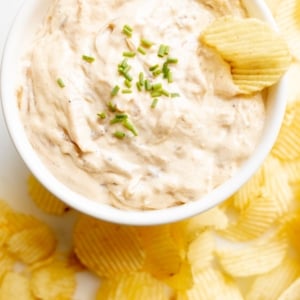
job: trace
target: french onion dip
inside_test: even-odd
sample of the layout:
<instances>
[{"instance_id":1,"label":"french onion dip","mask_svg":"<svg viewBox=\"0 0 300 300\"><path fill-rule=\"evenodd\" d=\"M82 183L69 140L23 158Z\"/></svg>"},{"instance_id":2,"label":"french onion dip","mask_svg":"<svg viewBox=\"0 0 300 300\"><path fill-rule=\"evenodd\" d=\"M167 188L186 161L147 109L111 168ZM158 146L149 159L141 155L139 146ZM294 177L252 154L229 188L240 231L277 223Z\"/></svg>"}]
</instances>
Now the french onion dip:
<instances>
[{"instance_id":1,"label":"french onion dip","mask_svg":"<svg viewBox=\"0 0 300 300\"><path fill-rule=\"evenodd\" d=\"M199 37L204 29L217 18L226 15L235 15L245 19L246 14L240 2L234 0L53 0L48 14L24 60L24 74L18 94L21 117L31 144L55 177L73 190L91 199L123 209L139 210L158 209L179 205L200 199L232 176L253 151L261 135L265 118L265 104L261 93L246 96L240 95L232 80L229 65L213 50L201 44Z\"/></svg>"}]
</instances>

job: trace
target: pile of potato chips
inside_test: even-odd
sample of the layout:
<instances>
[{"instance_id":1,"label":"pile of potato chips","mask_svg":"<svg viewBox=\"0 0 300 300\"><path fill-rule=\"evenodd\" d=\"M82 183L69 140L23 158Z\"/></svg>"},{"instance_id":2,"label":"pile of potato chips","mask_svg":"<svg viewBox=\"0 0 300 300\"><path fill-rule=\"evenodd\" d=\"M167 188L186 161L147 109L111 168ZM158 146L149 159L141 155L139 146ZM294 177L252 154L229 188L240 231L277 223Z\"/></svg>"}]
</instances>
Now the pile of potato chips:
<instances>
[{"instance_id":1,"label":"pile of potato chips","mask_svg":"<svg viewBox=\"0 0 300 300\"><path fill-rule=\"evenodd\" d=\"M257 173L235 194L223 204L195 217L176 223L151 227L137 227L112 224L83 215L79 216L74 228L72 249L67 253L60 252L57 246L57 238L50 227L35 217L14 211L4 202L0 202L0 300L23 299L67 300L74 299L76 288L76 273L87 270L97 275L101 283L95 299L100 300L168 300L240 300L295 300L300 299L300 89L297 79L300 75L300 0L267 0L280 28L282 38L258 22L249 20L234 27L228 25L241 21L231 18L225 18L217 21L204 33L203 42L217 49L231 65L235 82L244 94L259 90L274 83L291 63L287 76L289 80L289 102L279 137L271 153ZM38 208L49 214L64 217L69 208L44 189L31 175L28 182L28 192ZM268 56L258 61L256 68L250 67L251 59L246 59L246 50L240 41L248 29L247 40L253 38L259 51L269 49ZM228 34L235 34L240 38L232 41L241 56L232 55L228 42ZM254 36L249 33L249 28L255 28ZM267 67L262 62L269 63Z\"/></svg>"}]
</instances>

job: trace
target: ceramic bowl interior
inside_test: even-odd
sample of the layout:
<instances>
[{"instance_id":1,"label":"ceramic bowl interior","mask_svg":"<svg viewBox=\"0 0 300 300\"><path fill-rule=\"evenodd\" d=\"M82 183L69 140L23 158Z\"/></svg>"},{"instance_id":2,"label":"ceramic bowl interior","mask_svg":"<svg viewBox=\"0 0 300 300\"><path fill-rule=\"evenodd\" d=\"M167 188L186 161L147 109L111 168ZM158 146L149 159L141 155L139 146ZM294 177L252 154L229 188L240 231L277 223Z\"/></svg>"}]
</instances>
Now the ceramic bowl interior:
<instances>
[{"instance_id":1,"label":"ceramic bowl interior","mask_svg":"<svg viewBox=\"0 0 300 300\"><path fill-rule=\"evenodd\" d=\"M205 211L219 204L230 196L236 191L254 174L268 154L276 139L283 117L285 109L285 79L283 78L279 83L268 90L267 101L267 113L265 127L260 141L253 154L233 177L201 199L181 206L151 211L127 211L118 209L111 206L92 201L74 192L56 179L43 164L29 142L20 119L18 109L16 97L16 87L18 80L17 74L20 69L20 58L24 50L30 43L52 0L25 0L11 28L6 44L2 61L1 78L2 107L9 133L18 152L29 169L48 190L70 206L93 217L116 223L134 225L155 225L177 221ZM267 22L277 31L276 25L269 10L263 1L257 0L243 0L244 4L250 16L258 18Z\"/></svg>"}]
</instances>

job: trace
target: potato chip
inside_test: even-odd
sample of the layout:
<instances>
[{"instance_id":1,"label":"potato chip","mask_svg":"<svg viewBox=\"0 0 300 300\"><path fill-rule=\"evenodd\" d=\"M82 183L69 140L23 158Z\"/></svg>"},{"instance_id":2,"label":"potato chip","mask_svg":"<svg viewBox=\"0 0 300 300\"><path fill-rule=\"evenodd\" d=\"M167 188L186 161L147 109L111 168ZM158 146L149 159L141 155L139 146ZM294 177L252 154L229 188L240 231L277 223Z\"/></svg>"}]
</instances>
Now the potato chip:
<instances>
[{"instance_id":1,"label":"potato chip","mask_svg":"<svg viewBox=\"0 0 300 300\"><path fill-rule=\"evenodd\" d=\"M277 300L299 300L300 298L300 278L299 278L293 282L280 296Z\"/></svg>"},{"instance_id":2,"label":"potato chip","mask_svg":"<svg viewBox=\"0 0 300 300\"><path fill-rule=\"evenodd\" d=\"M247 300L267 299L270 300L277 300L281 293L288 288L288 287L300 274L300 268L298 262L294 260L289 259L285 259L279 266L267 273L259 276L255 279L249 291L246 296Z\"/></svg>"},{"instance_id":3,"label":"potato chip","mask_svg":"<svg viewBox=\"0 0 300 300\"><path fill-rule=\"evenodd\" d=\"M285 236L276 236L269 240L264 240L263 242L252 245L247 246L240 249L235 249L217 250L216 253L223 268L227 273L233 276L240 277L244 277L256 275L265 273L270 271L279 265L282 261L286 253L288 245L287 240Z\"/></svg>"},{"instance_id":4,"label":"potato chip","mask_svg":"<svg viewBox=\"0 0 300 300\"><path fill-rule=\"evenodd\" d=\"M0 216L1 216L5 217L6 215L12 211L12 210L8 204L3 200L0 199Z\"/></svg>"},{"instance_id":5,"label":"potato chip","mask_svg":"<svg viewBox=\"0 0 300 300\"><path fill-rule=\"evenodd\" d=\"M251 18L243 19L231 16L226 16L215 21L205 29L200 39L206 45L213 48L221 55L224 60L230 64L233 81L239 88L241 93L245 94L249 94L260 91L276 83L288 68L291 62L291 58L287 44L282 37L265 23L259 20Z\"/></svg>"},{"instance_id":6,"label":"potato chip","mask_svg":"<svg viewBox=\"0 0 300 300\"><path fill-rule=\"evenodd\" d=\"M131 226L122 226L117 224L113 224L102 221L86 216L82 215L79 219L75 227L73 234L74 246L74 250L79 259L86 267L100 276L106 278L112 278L117 274L140 270L144 264L145 258L145 254L141 244L141 240L136 228Z\"/></svg>"},{"instance_id":7,"label":"potato chip","mask_svg":"<svg viewBox=\"0 0 300 300\"><path fill-rule=\"evenodd\" d=\"M298 159L294 161L285 162L283 165L283 169L284 171L287 175L289 183L300 183L300 159Z\"/></svg>"},{"instance_id":8,"label":"potato chip","mask_svg":"<svg viewBox=\"0 0 300 300\"><path fill-rule=\"evenodd\" d=\"M10 271L13 269L15 262L15 261L4 249L0 249L0 282L5 273Z\"/></svg>"},{"instance_id":9,"label":"potato chip","mask_svg":"<svg viewBox=\"0 0 300 300\"><path fill-rule=\"evenodd\" d=\"M18 273L14 272L8 272L4 277L0 287L0 300L16 300L14 299L23 300L34 300L34 298L31 293L30 290L29 279L24 276Z\"/></svg>"},{"instance_id":10,"label":"potato chip","mask_svg":"<svg viewBox=\"0 0 300 300\"><path fill-rule=\"evenodd\" d=\"M265 196L254 197L247 208L242 211L239 215L236 222L231 224L224 230L219 232L221 236L234 241L245 241L250 240L256 238L260 236L269 230L278 217L278 209L276 204L271 196Z\"/></svg>"},{"instance_id":11,"label":"potato chip","mask_svg":"<svg viewBox=\"0 0 300 300\"><path fill-rule=\"evenodd\" d=\"M50 214L57 215L61 215L65 213L65 212L69 210L69 207L64 203L53 195L39 183L33 175L30 175L28 179L28 190L29 194L36 205L44 212Z\"/></svg>"},{"instance_id":12,"label":"potato chip","mask_svg":"<svg viewBox=\"0 0 300 300\"><path fill-rule=\"evenodd\" d=\"M7 222L6 218L0 215L0 247L2 247L5 243L7 240L9 236L9 230L7 226Z\"/></svg>"},{"instance_id":13,"label":"potato chip","mask_svg":"<svg viewBox=\"0 0 300 300\"><path fill-rule=\"evenodd\" d=\"M294 102L289 104L286 111L282 126L280 130L278 138L273 148L271 153L282 161L291 161L296 160L300 158L300 102Z\"/></svg>"},{"instance_id":14,"label":"potato chip","mask_svg":"<svg viewBox=\"0 0 300 300\"><path fill-rule=\"evenodd\" d=\"M219 299L226 300L242 300L243 298L236 284L228 277L224 275L213 267L210 267L198 273L195 279L195 284L190 290L186 291L186 295L188 300L221 300Z\"/></svg>"},{"instance_id":15,"label":"potato chip","mask_svg":"<svg viewBox=\"0 0 300 300\"><path fill-rule=\"evenodd\" d=\"M107 280L102 283L98 292L97 296L97 300L138 300L142 299L145 300L166 300L170 299L171 292L166 285L154 278L149 274L145 272L138 272L125 275L117 276L116 278Z\"/></svg>"},{"instance_id":16,"label":"potato chip","mask_svg":"<svg viewBox=\"0 0 300 300\"><path fill-rule=\"evenodd\" d=\"M275 19L278 26L289 46L294 57L299 60L300 58L300 42L299 38L300 34L300 17L299 0L286 0L284 1L280 1L279 5L275 13Z\"/></svg>"},{"instance_id":17,"label":"potato chip","mask_svg":"<svg viewBox=\"0 0 300 300\"><path fill-rule=\"evenodd\" d=\"M30 282L31 289L34 296L39 299L48 300L68 300L72 299L75 291L76 285L75 273L72 269L67 266L65 262L57 259L49 264L37 269L33 270Z\"/></svg>"},{"instance_id":18,"label":"potato chip","mask_svg":"<svg viewBox=\"0 0 300 300\"><path fill-rule=\"evenodd\" d=\"M159 278L164 278L172 276L178 272L182 263L184 258L184 254L181 250L177 245L170 232L170 225L163 225L161 226L141 227L137 229L140 234L142 245L145 251L146 255L146 260L144 269Z\"/></svg>"},{"instance_id":19,"label":"potato chip","mask_svg":"<svg viewBox=\"0 0 300 300\"><path fill-rule=\"evenodd\" d=\"M244 210L249 204L251 200L256 198L260 196L261 194L261 189L264 179L264 174L262 168L260 168L251 178L248 182L241 187L232 197L234 206L240 210Z\"/></svg>"},{"instance_id":20,"label":"potato chip","mask_svg":"<svg viewBox=\"0 0 300 300\"><path fill-rule=\"evenodd\" d=\"M56 248L56 238L52 231L45 224L40 224L40 226L35 228L28 228L15 233L10 237L7 243L7 250L22 262L30 265L39 261L46 259L53 254Z\"/></svg>"},{"instance_id":21,"label":"potato chip","mask_svg":"<svg viewBox=\"0 0 300 300\"><path fill-rule=\"evenodd\" d=\"M280 1L283 1L281 0L265 0L265 1L268 6L270 10L273 14L275 13L279 5Z\"/></svg>"},{"instance_id":22,"label":"potato chip","mask_svg":"<svg viewBox=\"0 0 300 300\"><path fill-rule=\"evenodd\" d=\"M7 227L10 233L10 235L12 235L21 231L22 230L30 228L36 228L45 224L33 216L15 212L9 212L6 217L7 223Z\"/></svg>"},{"instance_id":23,"label":"potato chip","mask_svg":"<svg viewBox=\"0 0 300 300\"><path fill-rule=\"evenodd\" d=\"M213 253L215 246L215 239L212 231L208 230L198 235L198 237L194 240L193 240L189 246L187 256L188 260L191 265L192 273L196 274L203 269L209 266L213 259Z\"/></svg>"},{"instance_id":24,"label":"potato chip","mask_svg":"<svg viewBox=\"0 0 300 300\"><path fill-rule=\"evenodd\" d=\"M287 233L290 245L299 253L300 253L300 213L299 213L292 216L290 218L283 226L283 230Z\"/></svg>"}]
</instances>

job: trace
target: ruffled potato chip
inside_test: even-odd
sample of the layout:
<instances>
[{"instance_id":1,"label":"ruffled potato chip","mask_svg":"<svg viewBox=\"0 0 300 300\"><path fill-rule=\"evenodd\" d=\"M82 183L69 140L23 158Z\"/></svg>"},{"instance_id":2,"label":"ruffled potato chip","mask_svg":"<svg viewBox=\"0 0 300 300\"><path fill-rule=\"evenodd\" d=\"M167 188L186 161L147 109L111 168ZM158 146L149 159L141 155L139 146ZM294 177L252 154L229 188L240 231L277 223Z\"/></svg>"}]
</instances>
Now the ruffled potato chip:
<instances>
[{"instance_id":1,"label":"ruffled potato chip","mask_svg":"<svg viewBox=\"0 0 300 300\"><path fill-rule=\"evenodd\" d=\"M37 299L50 300L68 300L72 299L75 291L76 285L75 273L72 269L67 266L65 262L57 259L48 264L43 266L32 271L30 283L31 290L33 294Z\"/></svg>"},{"instance_id":2,"label":"ruffled potato chip","mask_svg":"<svg viewBox=\"0 0 300 300\"><path fill-rule=\"evenodd\" d=\"M99 300L141 300L139 299L148 300L166 300L170 299L171 292L166 285L156 279L149 274L145 272L138 272L125 275L117 276L116 278L107 280L102 283L98 292L96 299Z\"/></svg>"},{"instance_id":3,"label":"ruffled potato chip","mask_svg":"<svg viewBox=\"0 0 300 300\"><path fill-rule=\"evenodd\" d=\"M0 286L0 300L16 300L14 299L23 300L34 300L34 298L32 294L31 295L29 280L24 276L18 273L14 272L8 272L4 277Z\"/></svg>"},{"instance_id":4,"label":"ruffled potato chip","mask_svg":"<svg viewBox=\"0 0 300 300\"><path fill-rule=\"evenodd\" d=\"M36 205L44 212L50 214L57 215L61 215L65 213L65 212L69 210L69 207L64 203L53 195L39 183L33 175L30 175L28 179L28 190L29 194Z\"/></svg>"},{"instance_id":5,"label":"ruffled potato chip","mask_svg":"<svg viewBox=\"0 0 300 300\"><path fill-rule=\"evenodd\" d=\"M131 272L141 270L145 261L145 253L142 247L140 237L136 228L131 226L123 226L102 221L86 216L82 215L78 221L73 232L74 250L79 259L83 265L100 276L106 278L112 278L121 273Z\"/></svg>"},{"instance_id":6,"label":"ruffled potato chip","mask_svg":"<svg viewBox=\"0 0 300 300\"><path fill-rule=\"evenodd\" d=\"M288 245L286 236L278 235L269 240L264 240L263 242L252 245L247 246L240 249L235 249L217 250L216 253L219 259L219 261L226 273L238 277L244 277L257 275L265 273L270 271L279 265L282 261L286 253Z\"/></svg>"},{"instance_id":7,"label":"ruffled potato chip","mask_svg":"<svg viewBox=\"0 0 300 300\"><path fill-rule=\"evenodd\" d=\"M249 291L246 296L246 300L251 300L264 299L271 300L277 300L284 290L286 290L289 286L300 274L300 267L297 261L289 259L285 259L280 265L271 271L265 274L256 277Z\"/></svg>"},{"instance_id":8,"label":"ruffled potato chip","mask_svg":"<svg viewBox=\"0 0 300 300\"><path fill-rule=\"evenodd\" d=\"M289 183L300 183L300 159L297 159L297 160L290 162L285 162L283 165L283 169L284 171L287 175Z\"/></svg>"},{"instance_id":9,"label":"ruffled potato chip","mask_svg":"<svg viewBox=\"0 0 300 300\"><path fill-rule=\"evenodd\" d=\"M224 60L230 64L233 81L239 88L241 93L246 94L261 91L265 88L271 86L276 83L288 68L291 62L291 56L287 45L283 38L278 33L273 30L265 23L256 19L249 18L243 19L231 16L228 16L218 19L206 28L200 38L204 44L215 49L221 56Z\"/></svg>"},{"instance_id":10,"label":"ruffled potato chip","mask_svg":"<svg viewBox=\"0 0 300 300\"><path fill-rule=\"evenodd\" d=\"M33 228L27 228L18 232L14 233L9 239L7 243L7 247L8 251L12 254L19 260L24 263L31 265L39 261L45 260L53 254L56 248L56 238L54 234L51 229L44 224L40 224L39 227Z\"/></svg>"},{"instance_id":11,"label":"ruffled potato chip","mask_svg":"<svg viewBox=\"0 0 300 300\"><path fill-rule=\"evenodd\" d=\"M4 249L0 249L0 282L3 276L4 276L6 272L12 271L13 267L14 267L15 261Z\"/></svg>"},{"instance_id":12,"label":"ruffled potato chip","mask_svg":"<svg viewBox=\"0 0 300 300\"><path fill-rule=\"evenodd\" d=\"M140 235L143 248L144 248L146 255L145 267L143 268L158 278L166 278L172 276L178 272L182 263L184 259L184 254L181 250L177 245L171 234L169 225L164 225L160 226L142 227L137 229Z\"/></svg>"},{"instance_id":13,"label":"ruffled potato chip","mask_svg":"<svg viewBox=\"0 0 300 300\"><path fill-rule=\"evenodd\" d=\"M235 283L228 277L224 275L213 267L212 266L198 273L195 277L195 284L191 289L186 291L186 299L191 300L226 300L242 300L243 298L241 293L239 289ZM182 297L181 299L185 299L183 295Z\"/></svg>"},{"instance_id":14,"label":"ruffled potato chip","mask_svg":"<svg viewBox=\"0 0 300 300\"><path fill-rule=\"evenodd\" d=\"M300 299L300 278L299 278L293 282L280 296L278 299L279 300L296 300Z\"/></svg>"},{"instance_id":15,"label":"ruffled potato chip","mask_svg":"<svg viewBox=\"0 0 300 300\"><path fill-rule=\"evenodd\" d=\"M8 213L12 212L12 209L10 207L4 200L0 199L0 216L3 217L1 216L5 217Z\"/></svg>"}]
</instances>

